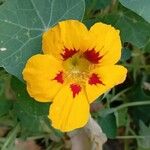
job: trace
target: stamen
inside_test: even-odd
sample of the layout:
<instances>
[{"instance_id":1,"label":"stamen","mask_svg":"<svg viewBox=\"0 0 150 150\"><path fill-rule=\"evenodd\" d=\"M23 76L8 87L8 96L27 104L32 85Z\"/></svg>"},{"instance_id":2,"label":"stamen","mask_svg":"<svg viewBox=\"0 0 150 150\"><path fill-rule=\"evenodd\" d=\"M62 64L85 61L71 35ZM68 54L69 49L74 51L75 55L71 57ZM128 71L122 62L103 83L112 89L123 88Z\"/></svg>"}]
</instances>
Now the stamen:
<instances>
[{"instance_id":1,"label":"stamen","mask_svg":"<svg viewBox=\"0 0 150 150\"><path fill-rule=\"evenodd\" d=\"M99 52L97 52L93 49L88 51L84 53L80 53L74 54L78 51L74 50L70 50L66 49L64 55L61 55L65 58L63 59L67 59L67 60L63 62L64 70L65 68L65 73L64 78L69 82L74 82L79 84L83 86L85 86L86 83L89 78L89 74L95 67L97 62L101 57L99 56ZM95 81L94 79L93 83L91 78L91 84L95 84L100 82L99 80ZM92 61L93 63L89 62ZM70 57L72 58L67 58ZM88 58L85 58L86 57Z\"/></svg>"},{"instance_id":2,"label":"stamen","mask_svg":"<svg viewBox=\"0 0 150 150\"><path fill-rule=\"evenodd\" d=\"M75 81L77 83L79 83L83 85L87 84L86 83L86 81L88 78L89 77L87 72L81 72L77 70L76 70L69 72L65 72L66 74L65 79L68 81L72 81L70 82Z\"/></svg>"}]
</instances>

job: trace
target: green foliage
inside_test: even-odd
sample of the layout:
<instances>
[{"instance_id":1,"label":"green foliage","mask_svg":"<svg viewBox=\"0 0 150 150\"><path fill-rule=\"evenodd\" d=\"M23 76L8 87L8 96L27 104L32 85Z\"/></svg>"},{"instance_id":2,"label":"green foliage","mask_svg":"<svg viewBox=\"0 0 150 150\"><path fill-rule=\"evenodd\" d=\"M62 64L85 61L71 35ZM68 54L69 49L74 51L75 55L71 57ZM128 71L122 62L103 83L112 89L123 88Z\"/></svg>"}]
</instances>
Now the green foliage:
<instances>
[{"instance_id":1,"label":"green foliage","mask_svg":"<svg viewBox=\"0 0 150 150\"><path fill-rule=\"evenodd\" d=\"M83 18L84 10L84 0L64 0L62 3L62 0L50 0L52 1L46 0L7 0L0 8L0 62L0 66L4 67L7 72L14 75L20 79L22 79L21 73L24 66L28 58L37 53L41 53L41 46L42 38L41 40L42 33L50 27L55 25L59 21L67 19L76 19L80 20Z\"/></svg>"},{"instance_id":2,"label":"green foliage","mask_svg":"<svg viewBox=\"0 0 150 150\"><path fill-rule=\"evenodd\" d=\"M147 21L150 23L150 14L149 16L150 12L150 8L149 10L150 7L150 3L149 0L133 0L135 1L131 0L119 0L121 4L135 12L140 16L141 16Z\"/></svg>"},{"instance_id":3,"label":"green foliage","mask_svg":"<svg viewBox=\"0 0 150 150\"><path fill-rule=\"evenodd\" d=\"M8 137L7 135L6 140L1 149L2 150L15 150L15 143L14 142L17 137L18 132L20 128L18 123L13 130L9 132Z\"/></svg>"},{"instance_id":4,"label":"green foliage","mask_svg":"<svg viewBox=\"0 0 150 150\"><path fill-rule=\"evenodd\" d=\"M127 108L123 109L122 109L118 111L115 113L116 119L117 127L121 127L126 126L127 122L127 118L128 120L127 115Z\"/></svg>"},{"instance_id":5,"label":"green foliage","mask_svg":"<svg viewBox=\"0 0 150 150\"><path fill-rule=\"evenodd\" d=\"M141 139L138 140L139 150L141 149L142 150L142 149L145 150L149 150L150 148L150 141L149 143L150 139L150 125L148 126L146 126L141 120L140 122L140 129L139 134L143 136L145 136L145 138Z\"/></svg>"},{"instance_id":6,"label":"green foliage","mask_svg":"<svg viewBox=\"0 0 150 150\"><path fill-rule=\"evenodd\" d=\"M122 61L126 61L130 59L131 57L131 50L129 48L125 48L125 46L122 50L121 62Z\"/></svg>"},{"instance_id":7,"label":"green foliage","mask_svg":"<svg viewBox=\"0 0 150 150\"><path fill-rule=\"evenodd\" d=\"M6 81L1 79L0 80L0 117L8 113L11 108L12 104L11 101L6 98L5 94L6 90L5 92L6 88Z\"/></svg>"},{"instance_id":8,"label":"green foliage","mask_svg":"<svg viewBox=\"0 0 150 150\"><path fill-rule=\"evenodd\" d=\"M145 92L144 91L143 86L140 85L144 83L142 81L140 84L140 80L138 80L138 84L135 84L135 85L132 89L130 93L128 93L128 98L129 100L134 102L141 101L150 101L150 95L149 95ZM150 109L150 105L146 106L138 106L134 108L133 108L130 110L132 115L138 125L139 120L141 120L145 123L149 123L150 121L150 115L149 111Z\"/></svg>"},{"instance_id":9,"label":"green foliage","mask_svg":"<svg viewBox=\"0 0 150 150\"><path fill-rule=\"evenodd\" d=\"M11 107L12 106L10 101L5 100L7 99L2 99L5 97L0 97L0 117L8 113Z\"/></svg>"},{"instance_id":10,"label":"green foliage","mask_svg":"<svg viewBox=\"0 0 150 150\"><path fill-rule=\"evenodd\" d=\"M87 9L88 12L92 10L96 11L97 10L104 9L111 4L111 0L93 0L93 2L91 5L91 0L85 0ZM93 8L94 8L94 9L93 10Z\"/></svg>"},{"instance_id":11,"label":"green foliage","mask_svg":"<svg viewBox=\"0 0 150 150\"><path fill-rule=\"evenodd\" d=\"M150 53L150 40L144 48L144 52Z\"/></svg>"},{"instance_id":12,"label":"green foliage","mask_svg":"<svg viewBox=\"0 0 150 150\"><path fill-rule=\"evenodd\" d=\"M97 118L98 122L101 127L103 131L106 135L107 137L112 139L116 137L117 133L117 128L115 115L113 114L109 114L104 117L100 117L100 116Z\"/></svg>"}]
</instances>

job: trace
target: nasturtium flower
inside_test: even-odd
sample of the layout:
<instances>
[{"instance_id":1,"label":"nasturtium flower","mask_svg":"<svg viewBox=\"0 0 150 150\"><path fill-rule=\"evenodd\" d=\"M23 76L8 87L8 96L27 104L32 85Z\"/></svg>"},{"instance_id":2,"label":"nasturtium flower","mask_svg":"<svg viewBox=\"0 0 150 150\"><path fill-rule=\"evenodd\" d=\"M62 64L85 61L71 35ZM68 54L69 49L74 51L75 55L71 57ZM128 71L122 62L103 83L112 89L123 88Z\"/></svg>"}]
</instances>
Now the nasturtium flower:
<instances>
[{"instance_id":1,"label":"nasturtium flower","mask_svg":"<svg viewBox=\"0 0 150 150\"><path fill-rule=\"evenodd\" d=\"M118 29L117 31L113 26L102 23L96 23L88 30L85 25L80 22L76 20L68 20L57 23L58 24L51 28L43 34L42 44L43 54L38 54L33 56L28 60L26 65L23 71L23 77L27 84L27 90L31 97L40 102L52 102L50 108L48 117L51 119L53 127L58 129L62 131L70 131L74 129L82 127L86 124L88 120L90 115L89 108L91 103L97 98L108 90L117 85L121 83L125 80L127 71L123 66L116 64L120 58L121 54L121 42Z\"/></svg>"}]
</instances>

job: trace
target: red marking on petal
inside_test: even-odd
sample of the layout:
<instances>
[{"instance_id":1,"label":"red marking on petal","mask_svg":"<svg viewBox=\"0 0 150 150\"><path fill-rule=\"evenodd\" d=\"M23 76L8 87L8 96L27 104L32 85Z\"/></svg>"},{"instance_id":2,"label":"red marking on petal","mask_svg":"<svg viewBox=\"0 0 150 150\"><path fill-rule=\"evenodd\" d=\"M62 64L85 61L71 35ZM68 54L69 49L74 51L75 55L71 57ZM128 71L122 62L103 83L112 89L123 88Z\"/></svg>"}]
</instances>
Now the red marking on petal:
<instances>
[{"instance_id":1,"label":"red marking on petal","mask_svg":"<svg viewBox=\"0 0 150 150\"><path fill-rule=\"evenodd\" d=\"M62 71L58 73L54 79L55 80L60 83L63 84L64 82L63 76L63 72Z\"/></svg>"},{"instance_id":2,"label":"red marking on petal","mask_svg":"<svg viewBox=\"0 0 150 150\"><path fill-rule=\"evenodd\" d=\"M78 95L81 90L81 86L78 84L71 84L70 86L73 96L74 99L76 95Z\"/></svg>"},{"instance_id":3,"label":"red marking on petal","mask_svg":"<svg viewBox=\"0 0 150 150\"><path fill-rule=\"evenodd\" d=\"M85 58L91 62L91 63L95 64L99 63L99 60L104 56L100 56L99 52L96 52L95 49L91 49L93 50L88 50L84 52L84 54Z\"/></svg>"},{"instance_id":4,"label":"red marking on petal","mask_svg":"<svg viewBox=\"0 0 150 150\"><path fill-rule=\"evenodd\" d=\"M99 84L103 84L104 85L102 81L100 79L97 74L93 73L90 77L88 83L91 85L95 84L93 85Z\"/></svg>"},{"instance_id":5,"label":"red marking on petal","mask_svg":"<svg viewBox=\"0 0 150 150\"><path fill-rule=\"evenodd\" d=\"M77 50L73 49L69 49L65 48L63 52L64 53L60 55L63 57L63 60L67 60L68 58L73 56L73 55L77 53Z\"/></svg>"}]
</instances>

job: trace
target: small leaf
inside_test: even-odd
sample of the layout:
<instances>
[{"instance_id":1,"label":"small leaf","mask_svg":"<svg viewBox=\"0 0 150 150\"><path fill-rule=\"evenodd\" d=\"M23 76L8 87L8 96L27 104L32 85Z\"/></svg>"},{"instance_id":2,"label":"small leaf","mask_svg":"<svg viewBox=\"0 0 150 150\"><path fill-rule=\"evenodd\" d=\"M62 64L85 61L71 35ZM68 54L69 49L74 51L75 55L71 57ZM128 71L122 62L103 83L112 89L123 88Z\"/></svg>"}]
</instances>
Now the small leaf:
<instances>
[{"instance_id":1,"label":"small leaf","mask_svg":"<svg viewBox=\"0 0 150 150\"><path fill-rule=\"evenodd\" d=\"M107 137L112 139L116 137L117 131L116 119L114 114L110 114L104 117L100 117L100 116L97 118L98 122L101 127L103 131L106 135Z\"/></svg>"},{"instance_id":2,"label":"small leaf","mask_svg":"<svg viewBox=\"0 0 150 150\"><path fill-rule=\"evenodd\" d=\"M150 12L150 1L148 0L119 0L121 4L129 9L130 9L136 13L141 16L147 21L150 23L150 14L149 16Z\"/></svg>"},{"instance_id":3,"label":"small leaf","mask_svg":"<svg viewBox=\"0 0 150 150\"><path fill-rule=\"evenodd\" d=\"M144 122L140 121L140 125L139 123L140 127L139 135L144 136L146 137L142 139L137 140L139 141L138 142L139 147L149 150L147 149L150 149L150 141L149 143L150 139L150 125L148 126L145 125Z\"/></svg>"}]
</instances>

